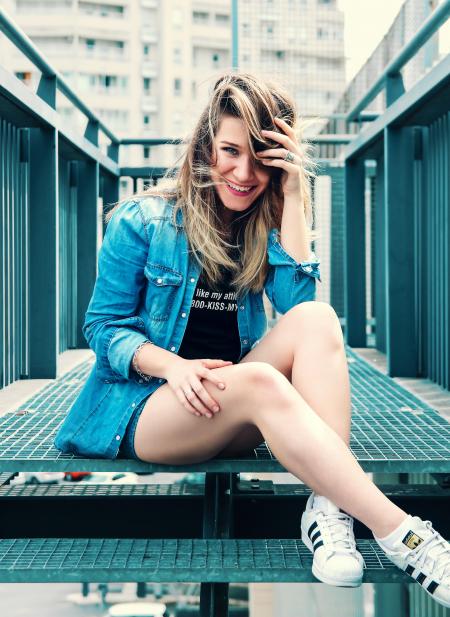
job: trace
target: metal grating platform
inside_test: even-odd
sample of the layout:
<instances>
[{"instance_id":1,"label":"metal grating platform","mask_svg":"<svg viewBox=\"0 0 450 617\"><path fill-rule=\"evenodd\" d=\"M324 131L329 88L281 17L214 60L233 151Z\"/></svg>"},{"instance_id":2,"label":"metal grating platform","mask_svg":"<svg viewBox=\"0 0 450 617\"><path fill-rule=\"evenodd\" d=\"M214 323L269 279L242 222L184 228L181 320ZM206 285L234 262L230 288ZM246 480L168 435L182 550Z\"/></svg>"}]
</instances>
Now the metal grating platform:
<instances>
[{"instance_id":1,"label":"metal grating platform","mask_svg":"<svg viewBox=\"0 0 450 617\"><path fill-rule=\"evenodd\" d=\"M365 470L376 472L423 472L450 473L450 423L422 401L382 374L347 347L352 393L353 408L351 450ZM93 364L88 361L46 387L15 411L0 418L0 471L41 470L112 471L116 470L139 471L261 471L283 471L284 469L266 446L261 446L247 456L237 459L216 459L203 463L186 466L154 465L132 460L85 459L60 453L53 445L53 439L69 408L83 384Z\"/></svg>"},{"instance_id":2,"label":"metal grating platform","mask_svg":"<svg viewBox=\"0 0 450 617\"><path fill-rule=\"evenodd\" d=\"M290 539L248 540L184 539L151 540L130 539L22 539L0 540L0 582L81 582L87 580L94 582L133 581L192 582L316 582L311 572L312 555L301 540ZM412 582L410 578L391 563L374 541L361 540L356 543L366 563L364 582Z\"/></svg>"}]
</instances>

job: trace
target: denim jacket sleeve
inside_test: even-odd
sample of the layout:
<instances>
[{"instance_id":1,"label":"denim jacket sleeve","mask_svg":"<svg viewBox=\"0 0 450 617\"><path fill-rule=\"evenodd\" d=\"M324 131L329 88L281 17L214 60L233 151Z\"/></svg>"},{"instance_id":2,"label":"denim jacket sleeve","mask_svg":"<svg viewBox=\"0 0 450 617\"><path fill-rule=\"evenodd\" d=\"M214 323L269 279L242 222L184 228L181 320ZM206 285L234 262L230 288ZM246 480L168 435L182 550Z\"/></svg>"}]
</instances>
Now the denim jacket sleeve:
<instances>
[{"instance_id":1,"label":"denim jacket sleeve","mask_svg":"<svg viewBox=\"0 0 450 617\"><path fill-rule=\"evenodd\" d=\"M269 270L265 285L265 291L270 301L278 313L283 314L297 304L315 299L316 285L316 279L321 280L319 266L320 262L312 251L308 260L298 263L288 254L279 242L279 231L271 228L268 238L268 254Z\"/></svg>"},{"instance_id":2,"label":"denim jacket sleeve","mask_svg":"<svg viewBox=\"0 0 450 617\"><path fill-rule=\"evenodd\" d=\"M136 314L141 291L145 285L144 269L147 258L149 244L139 205L136 201L128 201L121 205L111 218L107 228L99 254L97 279L87 311L83 328L83 333L90 347L96 353L97 377L104 381L117 381L130 378L130 364L135 351L139 344L147 340L144 321Z\"/></svg>"}]
</instances>

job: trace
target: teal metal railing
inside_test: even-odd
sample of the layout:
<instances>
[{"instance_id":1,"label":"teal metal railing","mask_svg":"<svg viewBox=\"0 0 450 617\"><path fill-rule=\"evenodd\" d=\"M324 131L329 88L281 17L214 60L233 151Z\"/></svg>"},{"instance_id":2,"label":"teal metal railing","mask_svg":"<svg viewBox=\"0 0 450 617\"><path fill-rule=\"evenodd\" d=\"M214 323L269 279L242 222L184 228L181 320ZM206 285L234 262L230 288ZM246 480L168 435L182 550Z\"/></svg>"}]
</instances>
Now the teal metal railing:
<instances>
[{"instance_id":1,"label":"teal metal railing","mask_svg":"<svg viewBox=\"0 0 450 617\"><path fill-rule=\"evenodd\" d=\"M80 330L95 279L98 234L103 205L118 201L120 178L131 177L136 190L138 179L160 178L165 168L148 167L119 167L119 148L135 144L152 146L180 141L163 139L120 139L91 111L1 8L0 29L43 74L36 94L0 65L1 130L0 165L2 244L1 331L2 367L0 388L19 378L56 376L58 355L66 349L87 346ZM370 180L373 191L371 207L371 300L377 347L387 352L393 375L402 355L415 358L415 371L448 385L448 303L444 281L445 269L430 279L431 259L446 267L445 236L440 244L433 244L433 233L441 234L448 224L442 205L445 195L442 172L447 145L442 120L446 113L445 98L438 94L447 87L448 65L445 59L412 90L397 98L382 116L354 108L350 115L367 128L359 134L318 135L313 141L322 167L319 173L332 178L330 253L330 300L345 324L347 342L358 347L367 345L364 206L368 159L377 161L376 172ZM412 178L422 191L414 191L409 203L414 205L415 218L393 219L391 225L401 222L394 256L390 254L393 232L386 231L393 214L386 206L386 193L394 201L399 178ZM413 321L408 339L401 327L397 339L394 315L404 312L405 297L392 295L393 274L406 263L409 277L409 267L413 266L414 292L409 299ZM407 117L414 146L413 175L406 168L399 177L394 168L410 144L397 145L393 124ZM60 91L85 115L87 124L83 135L69 127L55 110L56 92ZM418 48L443 22L450 9L450 0L445 0L417 34L414 45ZM410 44L385 75L390 76L415 50ZM337 148L347 147L345 183L342 162L333 158ZM439 147L441 167L436 168L429 163ZM413 237L415 229L417 250L412 252L407 239ZM339 121L345 114L335 113L329 119ZM347 270L346 285L341 281L344 264ZM393 136L387 140L392 150L383 146L385 135ZM386 151L392 167L385 166ZM428 154L419 161L419 152Z\"/></svg>"},{"instance_id":2,"label":"teal metal railing","mask_svg":"<svg viewBox=\"0 0 450 617\"><path fill-rule=\"evenodd\" d=\"M440 5L424 24L415 37L388 67L383 75L349 114L349 118L360 112L382 88L386 87L387 110L359 133L345 151L346 182L345 311L348 324L346 332L347 342L355 347L367 345L366 263L369 259L372 267L372 306L376 331L375 346L387 354L389 376L427 377L445 388L450 389L450 336L449 253L449 211L450 205L448 183L450 86L450 55L446 56L406 93L401 86L400 70L404 64L450 15L450 0ZM367 201L365 193L369 162L375 172L370 214L375 233L366 238L366 221ZM397 82L396 95L388 92L393 80Z\"/></svg>"}]
</instances>

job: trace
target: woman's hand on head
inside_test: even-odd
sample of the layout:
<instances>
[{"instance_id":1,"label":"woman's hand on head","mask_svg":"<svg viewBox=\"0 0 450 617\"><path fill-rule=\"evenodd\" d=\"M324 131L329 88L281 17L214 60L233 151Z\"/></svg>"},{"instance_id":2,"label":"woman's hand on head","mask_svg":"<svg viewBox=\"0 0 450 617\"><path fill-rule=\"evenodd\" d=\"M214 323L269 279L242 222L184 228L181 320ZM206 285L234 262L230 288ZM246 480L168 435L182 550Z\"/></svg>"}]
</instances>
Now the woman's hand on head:
<instances>
[{"instance_id":1,"label":"woman's hand on head","mask_svg":"<svg viewBox=\"0 0 450 617\"><path fill-rule=\"evenodd\" d=\"M212 398L202 384L201 380L206 379L221 389L225 389L225 383L215 374L210 370L217 368L232 365L232 361L225 361L218 359L202 359L188 360L178 356L168 370L166 376L166 380L179 401L189 412L199 417L204 416L211 417L220 410L219 403Z\"/></svg>"},{"instance_id":2,"label":"woman's hand on head","mask_svg":"<svg viewBox=\"0 0 450 617\"><path fill-rule=\"evenodd\" d=\"M257 153L257 157L265 167L281 168L283 171L281 182L282 189L285 197L289 195L297 195L301 196L301 185L300 174L302 162L302 151L296 135L294 129L288 125L285 121L280 118L275 118L275 122L280 128L281 132L265 130L261 131L262 136L273 141L278 142L279 146L266 150L262 150ZM284 159L289 153L292 160L288 161Z\"/></svg>"}]
</instances>

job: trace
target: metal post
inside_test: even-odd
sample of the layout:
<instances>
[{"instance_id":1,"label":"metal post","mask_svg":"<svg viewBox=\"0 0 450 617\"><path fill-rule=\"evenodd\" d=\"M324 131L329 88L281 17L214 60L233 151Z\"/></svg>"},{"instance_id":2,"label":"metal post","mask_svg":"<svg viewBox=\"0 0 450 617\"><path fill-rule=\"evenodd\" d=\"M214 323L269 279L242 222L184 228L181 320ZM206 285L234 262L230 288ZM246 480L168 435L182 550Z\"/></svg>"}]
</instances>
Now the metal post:
<instances>
[{"instance_id":1,"label":"metal post","mask_svg":"<svg viewBox=\"0 0 450 617\"><path fill-rule=\"evenodd\" d=\"M417 340L415 328L414 261L414 226L413 205L414 201L413 188L413 135L411 127L387 127L385 131L384 149L385 169L386 249L386 309L387 359L389 376L417 376Z\"/></svg>"},{"instance_id":2,"label":"metal post","mask_svg":"<svg viewBox=\"0 0 450 617\"><path fill-rule=\"evenodd\" d=\"M232 67L233 71L238 71L238 63L239 65L238 54L239 47L238 45L239 41L239 37L238 10L238 0L232 0Z\"/></svg>"},{"instance_id":3,"label":"metal post","mask_svg":"<svg viewBox=\"0 0 450 617\"><path fill-rule=\"evenodd\" d=\"M408 585L403 583L379 583L374 585L374 617L384 617L387 615L394 615L399 617L410 615L409 606L409 596Z\"/></svg>"},{"instance_id":4,"label":"metal post","mask_svg":"<svg viewBox=\"0 0 450 617\"><path fill-rule=\"evenodd\" d=\"M366 287L365 280L365 167L363 158L359 157L355 159L347 159L345 163L345 220L344 229L345 237L344 246L345 294L346 340L347 344L353 347L366 347L366 310L365 291Z\"/></svg>"},{"instance_id":5,"label":"metal post","mask_svg":"<svg viewBox=\"0 0 450 617\"><path fill-rule=\"evenodd\" d=\"M79 176L82 180L79 185L78 190L77 216L78 234L77 260L78 264L77 279L77 348L87 348L87 343L82 333L82 326L84 322L85 314L93 289L96 277L97 247L97 207L99 191L99 167L97 162L89 160L80 164L80 171Z\"/></svg>"},{"instance_id":6,"label":"metal post","mask_svg":"<svg viewBox=\"0 0 450 617\"><path fill-rule=\"evenodd\" d=\"M105 231L104 216L108 210L110 210L119 200L119 196L120 176L114 176L111 174L106 174L102 176L103 180L103 188L102 192L103 202L103 236Z\"/></svg>"},{"instance_id":7,"label":"metal post","mask_svg":"<svg viewBox=\"0 0 450 617\"><path fill-rule=\"evenodd\" d=\"M226 473L205 473L205 489L203 523L203 538L230 538L231 526L232 500L232 474ZM229 583L206 583L202 582L200 594L200 617L228 617L228 603Z\"/></svg>"},{"instance_id":8,"label":"metal post","mask_svg":"<svg viewBox=\"0 0 450 617\"><path fill-rule=\"evenodd\" d=\"M374 313L376 321L376 348L381 352L386 353L386 304L385 281L385 262L386 256L385 233L384 177L384 160L381 155L376 161L375 192L375 204L374 223L375 227L374 240L375 245L374 248L375 255L374 266L374 287L373 291Z\"/></svg>"},{"instance_id":9,"label":"metal post","mask_svg":"<svg viewBox=\"0 0 450 617\"><path fill-rule=\"evenodd\" d=\"M30 132L30 245L29 262L30 332L30 378L55 378L57 374L57 360L59 349L59 297L58 252L59 223L58 212L58 134L54 128L32 128Z\"/></svg>"}]
</instances>

